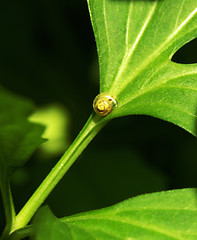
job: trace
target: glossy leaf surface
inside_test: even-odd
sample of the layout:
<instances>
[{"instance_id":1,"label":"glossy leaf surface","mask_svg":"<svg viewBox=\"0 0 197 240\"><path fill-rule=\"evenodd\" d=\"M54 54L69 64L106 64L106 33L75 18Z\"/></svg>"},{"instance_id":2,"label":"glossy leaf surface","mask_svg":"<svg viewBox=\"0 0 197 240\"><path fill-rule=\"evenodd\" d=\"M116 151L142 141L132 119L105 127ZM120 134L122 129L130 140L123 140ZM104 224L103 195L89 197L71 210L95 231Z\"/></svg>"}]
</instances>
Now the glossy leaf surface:
<instances>
[{"instance_id":1,"label":"glossy leaf surface","mask_svg":"<svg viewBox=\"0 0 197 240\"><path fill-rule=\"evenodd\" d=\"M37 219L35 222L35 239L38 240L54 240L66 239L69 240L128 240L143 240L147 239L156 240L193 240L197 238L197 193L195 189L185 189L181 190L177 190L143 195L127 200L108 208L76 215L58 220L47 208L43 208L38 214Z\"/></svg>"},{"instance_id":2,"label":"glossy leaf surface","mask_svg":"<svg viewBox=\"0 0 197 240\"><path fill-rule=\"evenodd\" d=\"M88 3L98 51L100 68L100 91L110 93L118 98L118 106L106 119L135 114L146 114L166 120L180 126L195 135L196 131L197 89L197 64L178 64L170 61L175 52L188 42L197 37L197 0L154 0L150 1L146 0L142 1L134 0L88 0Z\"/></svg>"}]
</instances>

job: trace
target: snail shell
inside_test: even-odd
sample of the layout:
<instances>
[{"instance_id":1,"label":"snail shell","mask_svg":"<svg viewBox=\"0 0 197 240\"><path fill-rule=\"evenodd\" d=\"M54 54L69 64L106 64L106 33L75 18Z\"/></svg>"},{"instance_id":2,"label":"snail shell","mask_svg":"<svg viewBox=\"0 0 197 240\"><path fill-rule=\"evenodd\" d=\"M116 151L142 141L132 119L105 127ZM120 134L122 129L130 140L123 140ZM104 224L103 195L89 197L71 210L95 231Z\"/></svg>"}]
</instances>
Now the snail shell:
<instances>
[{"instance_id":1,"label":"snail shell","mask_svg":"<svg viewBox=\"0 0 197 240\"><path fill-rule=\"evenodd\" d=\"M113 108L117 106L117 101L116 103L115 97L107 93L102 93L98 95L97 95L94 100L93 102L93 106L94 110L98 115L103 116L107 116L113 109Z\"/></svg>"}]
</instances>

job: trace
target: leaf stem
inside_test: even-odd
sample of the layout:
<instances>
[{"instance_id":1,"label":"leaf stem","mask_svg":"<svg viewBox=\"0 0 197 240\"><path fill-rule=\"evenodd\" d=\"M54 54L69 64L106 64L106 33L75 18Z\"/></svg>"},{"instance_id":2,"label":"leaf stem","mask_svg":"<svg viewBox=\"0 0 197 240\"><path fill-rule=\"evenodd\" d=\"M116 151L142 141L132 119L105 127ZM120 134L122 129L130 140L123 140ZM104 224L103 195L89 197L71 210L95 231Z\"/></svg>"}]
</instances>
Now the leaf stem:
<instances>
[{"instance_id":1,"label":"leaf stem","mask_svg":"<svg viewBox=\"0 0 197 240\"><path fill-rule=\"evenodd\" d=\"M57 184L62 178L71 166L91 141L104 126L108 121L101 121L102 118L93 113L89 118L87 122L75 140L64 154L62 157L41 184L28 201L16 217L15 222L12 227L11 232L12 232L27 225L37 210L42 204Z\"/></svg>"},{"instance_id":2,"label":"leaf stem","mask_svg":"<svg viewBox=\"0 0 197 240\"><path fill-rule=\"evenodd\" d=\"M8 240L17 240L24 239L24 238L32 236L32 226L30 225L27 226L23 228L21 228L15 231L10 235L9 236L7 239Z\"/></svg>"},{"instance_id":3,"label":"leaf stem","mask_svg":"<svg viewBox=\"0 0 197 240\"><path fill-rule=\"evenodd\" d=\"M7 224L10 225L11 225L11 224L14 220L15 216L15 212L12 196L9 182L7 181L9 180L6 180L6 184L3 186L1 186L2 198L5 211L5 215Z\"/></svg>"},{"instance_id":4,"label":"leaf stem","mask_svg":"<svg viewBox=\"0 0 197 240\"><path fill-rule=\"evenodd\" d=\"M7 235L12 227L12 226L15 221L15 210L12 195L9 180L6 164L2 164L1 166L0 173L1 178L0 181L0 189L2 197L3 203L4 208L5 210L6 226L3 232L1 237L3 238L3 236ZM4 158L2 153L1 152L2 157L1 158L4 162Z\"/></svg>"}]
</instances>

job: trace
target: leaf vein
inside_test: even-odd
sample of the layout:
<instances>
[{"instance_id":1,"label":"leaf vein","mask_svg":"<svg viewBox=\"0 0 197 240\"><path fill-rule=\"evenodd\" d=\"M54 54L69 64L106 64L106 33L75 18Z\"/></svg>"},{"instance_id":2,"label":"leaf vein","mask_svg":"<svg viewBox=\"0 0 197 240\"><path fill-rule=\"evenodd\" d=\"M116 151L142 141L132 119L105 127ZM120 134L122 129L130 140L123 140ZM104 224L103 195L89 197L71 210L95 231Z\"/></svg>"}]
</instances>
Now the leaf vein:
<instances>
[{"instance_id":1,"label":"leaf vein","mask_svg":"<svg viewBox=\"0 0 197 240\"><path fill-rule=\"evenodd\" d=\"M175 29L174 27L175 30L177 28L179 19L184 5L185 1L186 0L183 0L182 3L181 7L179 11L175 25Z\"/></svg>"},{"instance_id":2,"label":"leaf vein","mask_svg":"<svg viewBox=\"0 0 197 240\"><path fill-rule=\"evenodd\" d=\"M83 230L83 231L87 233L93 237L93 239L97 240L97 239L93 234L88 231L87 227L85 227L81 225L77 224L79 223L73 222L69 224L72 225L73 225L78 228ZM116 238L118 237L117 236L109 232L102 230L104 229L100 230L99 228L99 231L104 233L108 235L112 235L111 236ZM124 240L125 240L125 238L119 237L118 238ZM98 220L96 219L91 219L94 220ZM103 219L98 219L101 220ZM94 229L93 230L94 232Z\"/></svg>"},{"instance_id":3,"label":"leaf vein","mask_svg":"<svg viewBox=\"0 0 197 240\"><path fill-rule=\"evenodd\" d=\"M124 220L120 218L115 217L117 218L104 217L106 218L98 217L100 218L96 217L98 218L92 218L88 220L108 220L114 222L119 222L123 224L128 224L128 225L140 227L147 230L160 233L161 234L172 237L174 239L180 240L184 240L181 236L177 236L178 233L174 231L170 231L166 229L163 229L157 226L143 223L141 222L129 219ZM73 222L69 224L71 224L78 224L74 222ZM108 233L108 232L101 230L104 232ZM110 234L113 236L111 233Z\"/></svg>"},{"instance_id":4,"label":"leaf vein","mask_svg":"<svg viewBox=\"0 0 197 240\"><path fill-rule=\"evenodd\" d=\"M139 73L159 56L164 50L170 46L170 45L167 44L173 39L174 39L175 36L182 28L197 12L197 7L187 18L177 29L174 33L169 36L166 41L157 48L157 50L155 50L153 54L148 57L147 60L145 60L135 72L132 77L128 79L128 78L124 80L124 84L122 81L118 86L119 80L116 76L116 80L114 80L114 84L112 85L111 92L113 92L113 94L117 95L117 91L120 92L124 90L127 86ZM192 31L197 28L196 25L194 28L190 29L185 33L188 33ZM127 66L122 67L122 63L120 68L121 70L121 74L126 67ZM115 84L116 81L116 86ZM172 42L173 44L173 41ZM171 59L171 56L170 57Z\"/></svg>"},{"instance_id":5,"label":"leaf vein","mask_svg":"<svg viewBox=\"0 0 197 240\"><path fill-rule=\"evenodd\" d=\"M130 4L129 11L127 21L127 25L126 40L126 53L128 51L129 37L129 31L130 29L129 28L131 16L133 7L133 3L132 0Z\"/></svg>"},{"instance_id":6,"label":"leaf vein","mask_svg":"<svg viewBox=\"0 0 197 240\"><path fill-rule=\"evenodd\" d=\"M175 208L174 206L171 208L169 208L169 206L166 208L160 208L162 207L156 208L155 206L151 208L148 208L145 206L141 208L130 208L126 209L129 211L122 210L118 210L120 211L109 213L114 215L123 213L128 212L133 213L131 212L142 211L146 211L144 210L153 211L162 211L166 212L167 211L171 212L176 211L192 212L196 213L197 211L197 209L188 209L188 208L191 204L190 205L189 204L186 209L184 208ZM96 216L100 218L100 216L107 216L102 213L96 213L95 215L79 216L75 216L67 217L60 220L63 222L71 222L77 220L88 220L95 217ZM96 209L95 211L97 211Z\"/></svg>"},{"instance_id":7,"label":"leaf vein","mask_svg":"<svg viewBox=\"0 0 197 240\"><path fill-rule=\"evenodd\" d=\"M171 107L171 108L187 114L190 116L195 117L196 119L197 115L194 114L183 110L174 105L173 105L169 103L164 103L158 102L150 103L150 102L146 104L149 105L149 106L152 105L161 105L169 107ZM144 103L139 103L141 104L136 104L136 106L140 106L145 105Z\"/></svg>"},{"instance_id":8,"label":"leaf vein","mask_svg":"<svg viewBox=\"0 0 197 240\"><path fill-rule=\"evenodd\" d=\"M126 68L129 60L133 54L135 49L137 46L142 37L142 36L145 31L145 30L150 22L154 13L156 9L157 3L159 2L155 1L155 4L154 2L153 6L148 14L148 15L139 34L138 35L134 43L130 48L125 48L128 49L125 53L124 57L123 58L118 72L115 78L111 87L112 89L115 88L116 84L119 80L120 77Z\"/></svg>"},{"instance_id":9,"label":"leaf vein","mask_svg":"<svg viewBox=\"0 0 197 240\"><path fill-rule=\"evenodd\" d=\"M180 75L176 75L175 77L167 79L166 81L160 82L159 83L149 87L150 88L146 88L144 91L141 87L142 91L140 93L140 91L129 100L128 100L124 102L122 102L121 106L122 106L143 95L158 88L163 87L163 85L164 85L171 81L175 80L180 77L183 77L193 75L197 73L197 68L196 70L195 68L196 71L190 72L191 73L186 72L185 74L181 73ZM157 72L156 70L155 73ZM152 79L152 76L151 77Z\"/></svg>"},{"instance_id":10,"label":"leaf vein","mask_svg":"<svg viewBox=\"0 0 197 240\"><path fill-rule=\"evenodd\" d=\"M107 20L106 9L106 0L103 0L103 9L104 19L106 34L108 48L108 52L110 52L110 51L109 36L107 24Z\"/></svg>"},{"instance_id":11,"label":"leaf vein","mask_svg":"<svg viewBox=\"0 0 197 240\"><path fill-rule=\"evenodd\" d=\"M197 12L197 7L196 9L192 11L192 13L178 26L180 27L176 27L178 28L173 32L174 33L170 35L167 41L168 43L173 37L174 39L174 36L178 34L178 33L189 21L190 20L194 17Z\"/></svg>"}]
</instances>

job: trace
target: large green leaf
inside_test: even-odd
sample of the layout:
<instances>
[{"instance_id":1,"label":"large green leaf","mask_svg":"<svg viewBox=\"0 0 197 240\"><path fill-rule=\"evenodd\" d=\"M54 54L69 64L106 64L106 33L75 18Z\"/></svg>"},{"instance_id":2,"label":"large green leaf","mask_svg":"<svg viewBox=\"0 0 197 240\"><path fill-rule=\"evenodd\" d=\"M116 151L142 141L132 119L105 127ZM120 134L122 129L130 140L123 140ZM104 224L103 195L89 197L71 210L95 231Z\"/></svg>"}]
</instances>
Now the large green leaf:
<instances>
[{"instance_id":1,"label":"large green leaf","mask_svg":"<svg viewBox=\"0 0 197 240\"><path fill-rule=\"evenodd\" d=\"M154 116L171 122L180 126L195 135L196 131L195 127L197 104L197 64L178 64L171 61L172 57L176 51L188 42L197 37L197 0L109 0L88 0L89 8L98 50L100 69L100 91L110 93L118 98L118 107L104 119L109 119L126 115L135 114L145 114Z\"/></svg>"},{"instance_id":2,"label":"large green leaf","mask_svg":"<svg viewBox=\"0 0 197 240\"><path fill-rule=\"evenodd\" d=\"M155 240L193 240L197 239L197 191L194 189L185 189L181 190L177 190L143 195L127 200L108 208L89 212L61 219L58 219L49 212L48 208L42 208L36 219L34 228L35 240L41 240L60 240L64 239L71 240L138 240L136 239L143 240L148 239Z\"/></svg>"}]
</instances>

